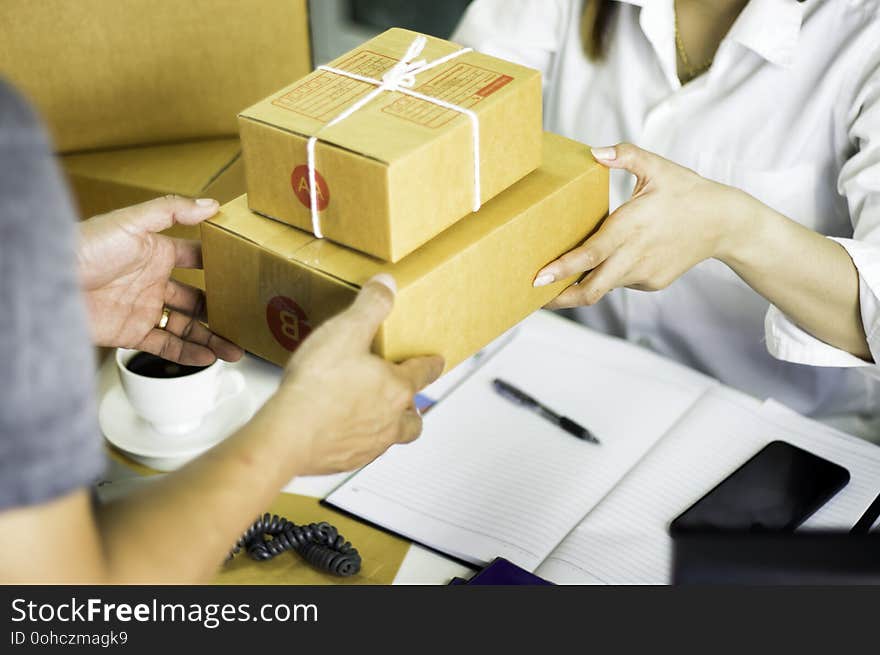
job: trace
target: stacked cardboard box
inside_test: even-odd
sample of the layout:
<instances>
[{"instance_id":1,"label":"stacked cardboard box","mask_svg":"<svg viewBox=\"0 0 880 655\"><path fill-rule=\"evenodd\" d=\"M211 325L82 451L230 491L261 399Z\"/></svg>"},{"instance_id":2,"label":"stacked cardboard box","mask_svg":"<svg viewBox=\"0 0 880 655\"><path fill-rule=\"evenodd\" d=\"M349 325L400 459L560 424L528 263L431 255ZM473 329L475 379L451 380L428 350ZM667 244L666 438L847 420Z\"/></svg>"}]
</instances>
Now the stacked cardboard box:
<instances>
[{"instance_id":1,"label":"stacked cardboard box","mask_svg":"<svg viewBox=\"0 0 880 655\"><path fill-rule=\"evenodd\" d=\"M174 194L192 197L210 197L224 203L240 195L245 187L244 174L240 153L240 144L237 137L188 143L138 147L67 155L62 158L62 163L78 205L80 216L88 217L169 194ZM204 276L200 269L175 269L174 278L204 290ZM178 225L167 231L169 235L183 238L198 239L200 235L198 227Z\"/></svg>"},{"instance_id":2,"label":"stacked cardboard box","mask_svg":"<svg viewBox=\"0 0 880 655\"><path fill-rule=\"evenodd\" d=\"M311 69L306 0L75 0L3 0L0 24L0 59L3 76L28 96L41 111L60 153L235 136L237 112Z\"/></svg>"},{"instance_id":3,"label":"stacked cardboard box","mask_svg":"<svg viewBox=\"0 0 880 655\"><path fill-rule=\"evenodd\" d=\"M250 207L255 211L302 229L312 229L306 145L310 136L319 136L315 149L321 223L325 237L387 261L397 261L472 211L474 203L474 159L473 126L467 115L397 92L384 92L341 122L328 127L326 123L377 87L373 84L320 69L242 112L240 124ZM540 72L475 52L467 52L417 76L414 91L474 111L479 127L479 200L484 203L536 168L541 163L541 81ZM420 34L393 28L331 63L331 67L381 80ZM418 57L429 62L461 50L459 46L440 39L429 39Z\"/></svg>"},{"instance_id":4,"label":"stacked cardboard box","mask_svg":"<svg viewBox=\"0 0 880 655\"><path fill-rule=\"evenodd\" d=\"M4 0L0 25L0 59L3 75L35 104L48 126L84 218L166 194L213 197L224 203L244 192L244 177L237 134L237 113L268 93L312 70L306 0L125 0L40 0ZM175 271L177 278L203 287L201 272ZM171 233L198 239L198 230L177 228Z\"/></svg>"},{"instance_id":5,"label":"stacked cardboard box","mask_svg":"<svg viewBox=\"0 0 880 655\"><path fill-rule=\"evenodd\" d=\"M248 193L223 207L219 215L202 226L209 322L213 330L262 357L281 364L312 330L349 304L360 286L375 273L390 272L399 284L395 309L377 333L373 351L395 362L419 354L441 354L449 369L554 297L573 279L536 289L531 282L539 268L580 243L608 213L608 175L582 144L541 132L541 81L538 72L471 51L412 76L410 88L423 97L385 88L345 120L328 126L337 115L366 97L404 65L398 62L420 35L395 28L331 63L332 70L319 70L241 113L241 134ZM459 50L454 43L428 38L420 57L429 63ZM307 142L317 136L311 170L308 162ZM474 145L470 111L479 128L479 150ZM437 106L430 98L439 98L458 107ZM479 188L480 211L470 212ZM315 226L328 238L315 238Z\"/></svg>"}]
</instances>

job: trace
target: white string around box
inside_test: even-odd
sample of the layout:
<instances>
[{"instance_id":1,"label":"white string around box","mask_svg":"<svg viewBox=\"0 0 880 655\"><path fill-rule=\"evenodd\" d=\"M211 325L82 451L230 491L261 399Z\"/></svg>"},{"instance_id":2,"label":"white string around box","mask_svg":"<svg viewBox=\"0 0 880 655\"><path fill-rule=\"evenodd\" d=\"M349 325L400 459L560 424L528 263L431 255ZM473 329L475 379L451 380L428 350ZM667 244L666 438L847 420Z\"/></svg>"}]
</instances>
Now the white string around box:
<instances>
[{"instance_id":1,"label":"white string around box","mask_svg":"<svg viewBox=\"0 0 880 655\"><path fill-rule=\"evenodd\" d=\"M403 58L384 74L380 80L341 69L322 65L317 69L365 82L378 87L331 120L319 129L307 142L307 164L308 168L312 230L315 237L323 238L317 200L315 149L319 134L325 129L339 123L352 115L384 92L389 91L396 91L410 96L468 116L471 122L473 149L473 212L479 211L481 204L480 175L480 149L479 120L477 114L471 110L438 98L433 97L411 90L415 84L417 75L436 67L472 50L471 48L464 48L430 62L423 60L411 61L422 52L427 42L426 36L418 36L409 47Z\"/></svg>"}]
</instances>

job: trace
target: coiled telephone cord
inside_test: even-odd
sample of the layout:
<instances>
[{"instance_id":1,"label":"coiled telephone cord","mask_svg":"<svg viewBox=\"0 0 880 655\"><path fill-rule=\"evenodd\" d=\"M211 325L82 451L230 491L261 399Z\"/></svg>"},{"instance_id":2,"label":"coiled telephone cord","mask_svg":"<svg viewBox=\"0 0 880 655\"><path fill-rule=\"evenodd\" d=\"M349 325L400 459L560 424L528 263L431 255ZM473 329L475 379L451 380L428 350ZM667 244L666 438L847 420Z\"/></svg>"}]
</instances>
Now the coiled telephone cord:
<instances>
[{"instance_id":1,"label":"coiled telephone cord","mask_svg":"<svg viewBox=\"0 0 880 655\"><path fill-rule=\"evenodd\" d=\"M342 577L351 576L359 572L362 560L357 550L339 534L335 527L325 522L302 525L295 524L283 517L266 513L249 527L238 541L229 555L230 560L243 549L253 559L258 561L269 560L289 550L295 551L304 559L318 569Z\"/></svg>"}]
</instances>

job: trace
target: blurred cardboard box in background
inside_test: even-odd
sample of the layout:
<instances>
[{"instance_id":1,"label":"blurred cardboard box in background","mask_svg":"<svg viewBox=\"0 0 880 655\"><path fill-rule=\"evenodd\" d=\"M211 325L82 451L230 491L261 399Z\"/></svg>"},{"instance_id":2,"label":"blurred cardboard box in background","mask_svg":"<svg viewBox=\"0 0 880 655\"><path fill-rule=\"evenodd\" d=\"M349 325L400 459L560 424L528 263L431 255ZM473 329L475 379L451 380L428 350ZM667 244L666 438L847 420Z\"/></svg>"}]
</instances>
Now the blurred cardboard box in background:
<instances>
[{"instance_id":1,"label":"blurred cardboard box in background","mask_svg":"<svg viewBox=\"0 0 880 655\"><path fill-rule=\"evenodd\" d=\"M245 185L238 138L223 139L177 144L151 146L66 155L60 159L69 181L82 218L86 218L169 194L215 198L222 204L244 193ZM175 269L175 278L204 289L204 279L202 271ZM166 232L172 236L194 239L200 238L198 226L178 226Z\"/></svg>"},{"instance_id":2,"label":"blurred cardboard box in background","mask_svg":"<svg viewBox=\"0 0 880 655\"><path fill-rule=\"evenodd\" d=\"M399 284L395 307L374 341L374 351L393 362L417 355L437 353L445 357L448 370L555 297L573 278L540 288L532 287L534 275L543 266L583 241L608 213L608 170L595 162L586 146L548 133L543 138L543 166L394 265L387 263L250 212L245 196L226 205L217 216L202 225L209 321L214 331L257 355L283 366L292 352L317 326L350 304L361 285L378 272L390 272Z\"/></svg>"},{"instance_id":3,"label":"blurred cardboard box in background","mask_svg":"<svg viewBox=\"0 0 880 655\"><path fill-rule=\"evenodd\" d=\"M377 87L330 71L318 70L241 112L240 128L250 208L259 213L312 232L306 146L309 136L319 136L316 147L317 197L324 237L387 261L398 261L472 211L474 202L474 154L472 124L468 115L396 92L384 92L337 125L323 129L324 125ZM414 91L466 108L478 114L480 135L481 201L487 201L541 165L542 95L540 72L476 52L469 52L416 76ZM396 28L387 31L331 63L336 68L378 80L403 57L419 33ZM429 62L458 50L461 46L429 36L424 51L415 58Z\"/></svg>"},{"instance_id":4,"label":"blurred cardboard box in background","mask_svg":"<svg viewBox=\"0 0 880 655\"><path fill-rule=\"evenodd\" d=\"M3 0L0 10L0 67L5 78L19 88L37 107L49 126L57 150L65 152L236 135L237 112L311 70L306 0Z\"/></svg>"}]
</instances>

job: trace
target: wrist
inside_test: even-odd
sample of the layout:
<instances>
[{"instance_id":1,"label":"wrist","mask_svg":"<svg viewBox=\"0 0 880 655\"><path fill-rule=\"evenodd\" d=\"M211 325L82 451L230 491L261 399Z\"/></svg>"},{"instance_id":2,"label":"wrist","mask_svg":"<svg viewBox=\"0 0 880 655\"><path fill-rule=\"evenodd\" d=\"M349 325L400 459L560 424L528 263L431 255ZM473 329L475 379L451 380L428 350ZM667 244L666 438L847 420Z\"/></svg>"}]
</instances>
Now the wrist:
<instances>
[{"instance_id":1,"label":"wrist","mask_svg":"<svg viewBox=\"0 0 880 655\"><path fill-rule=\"evenodd\" d=\"M309 463L314 440L318 437L320 431L314 408L305 403L280 397L276 392L243 428L248 434L248 439L253 442L253 446L266 454L267 458L277 463L284 468L284 475L288 478L299 476L309 469Z\"/></svg>"},{"instance_id":2,"label":"wrist","mask_svg":"<svg viewBox=\"0 0 880 655\"><path fill-rule=\"evenodd\" d=\"M738 189L728 187L730 196L720 205L725 209L720 213L721 229L713 257L734 269L751 261L763 242L761 234L767 223L767 214L772 211L752 196Z\"/></svg>"}]
</instances>

